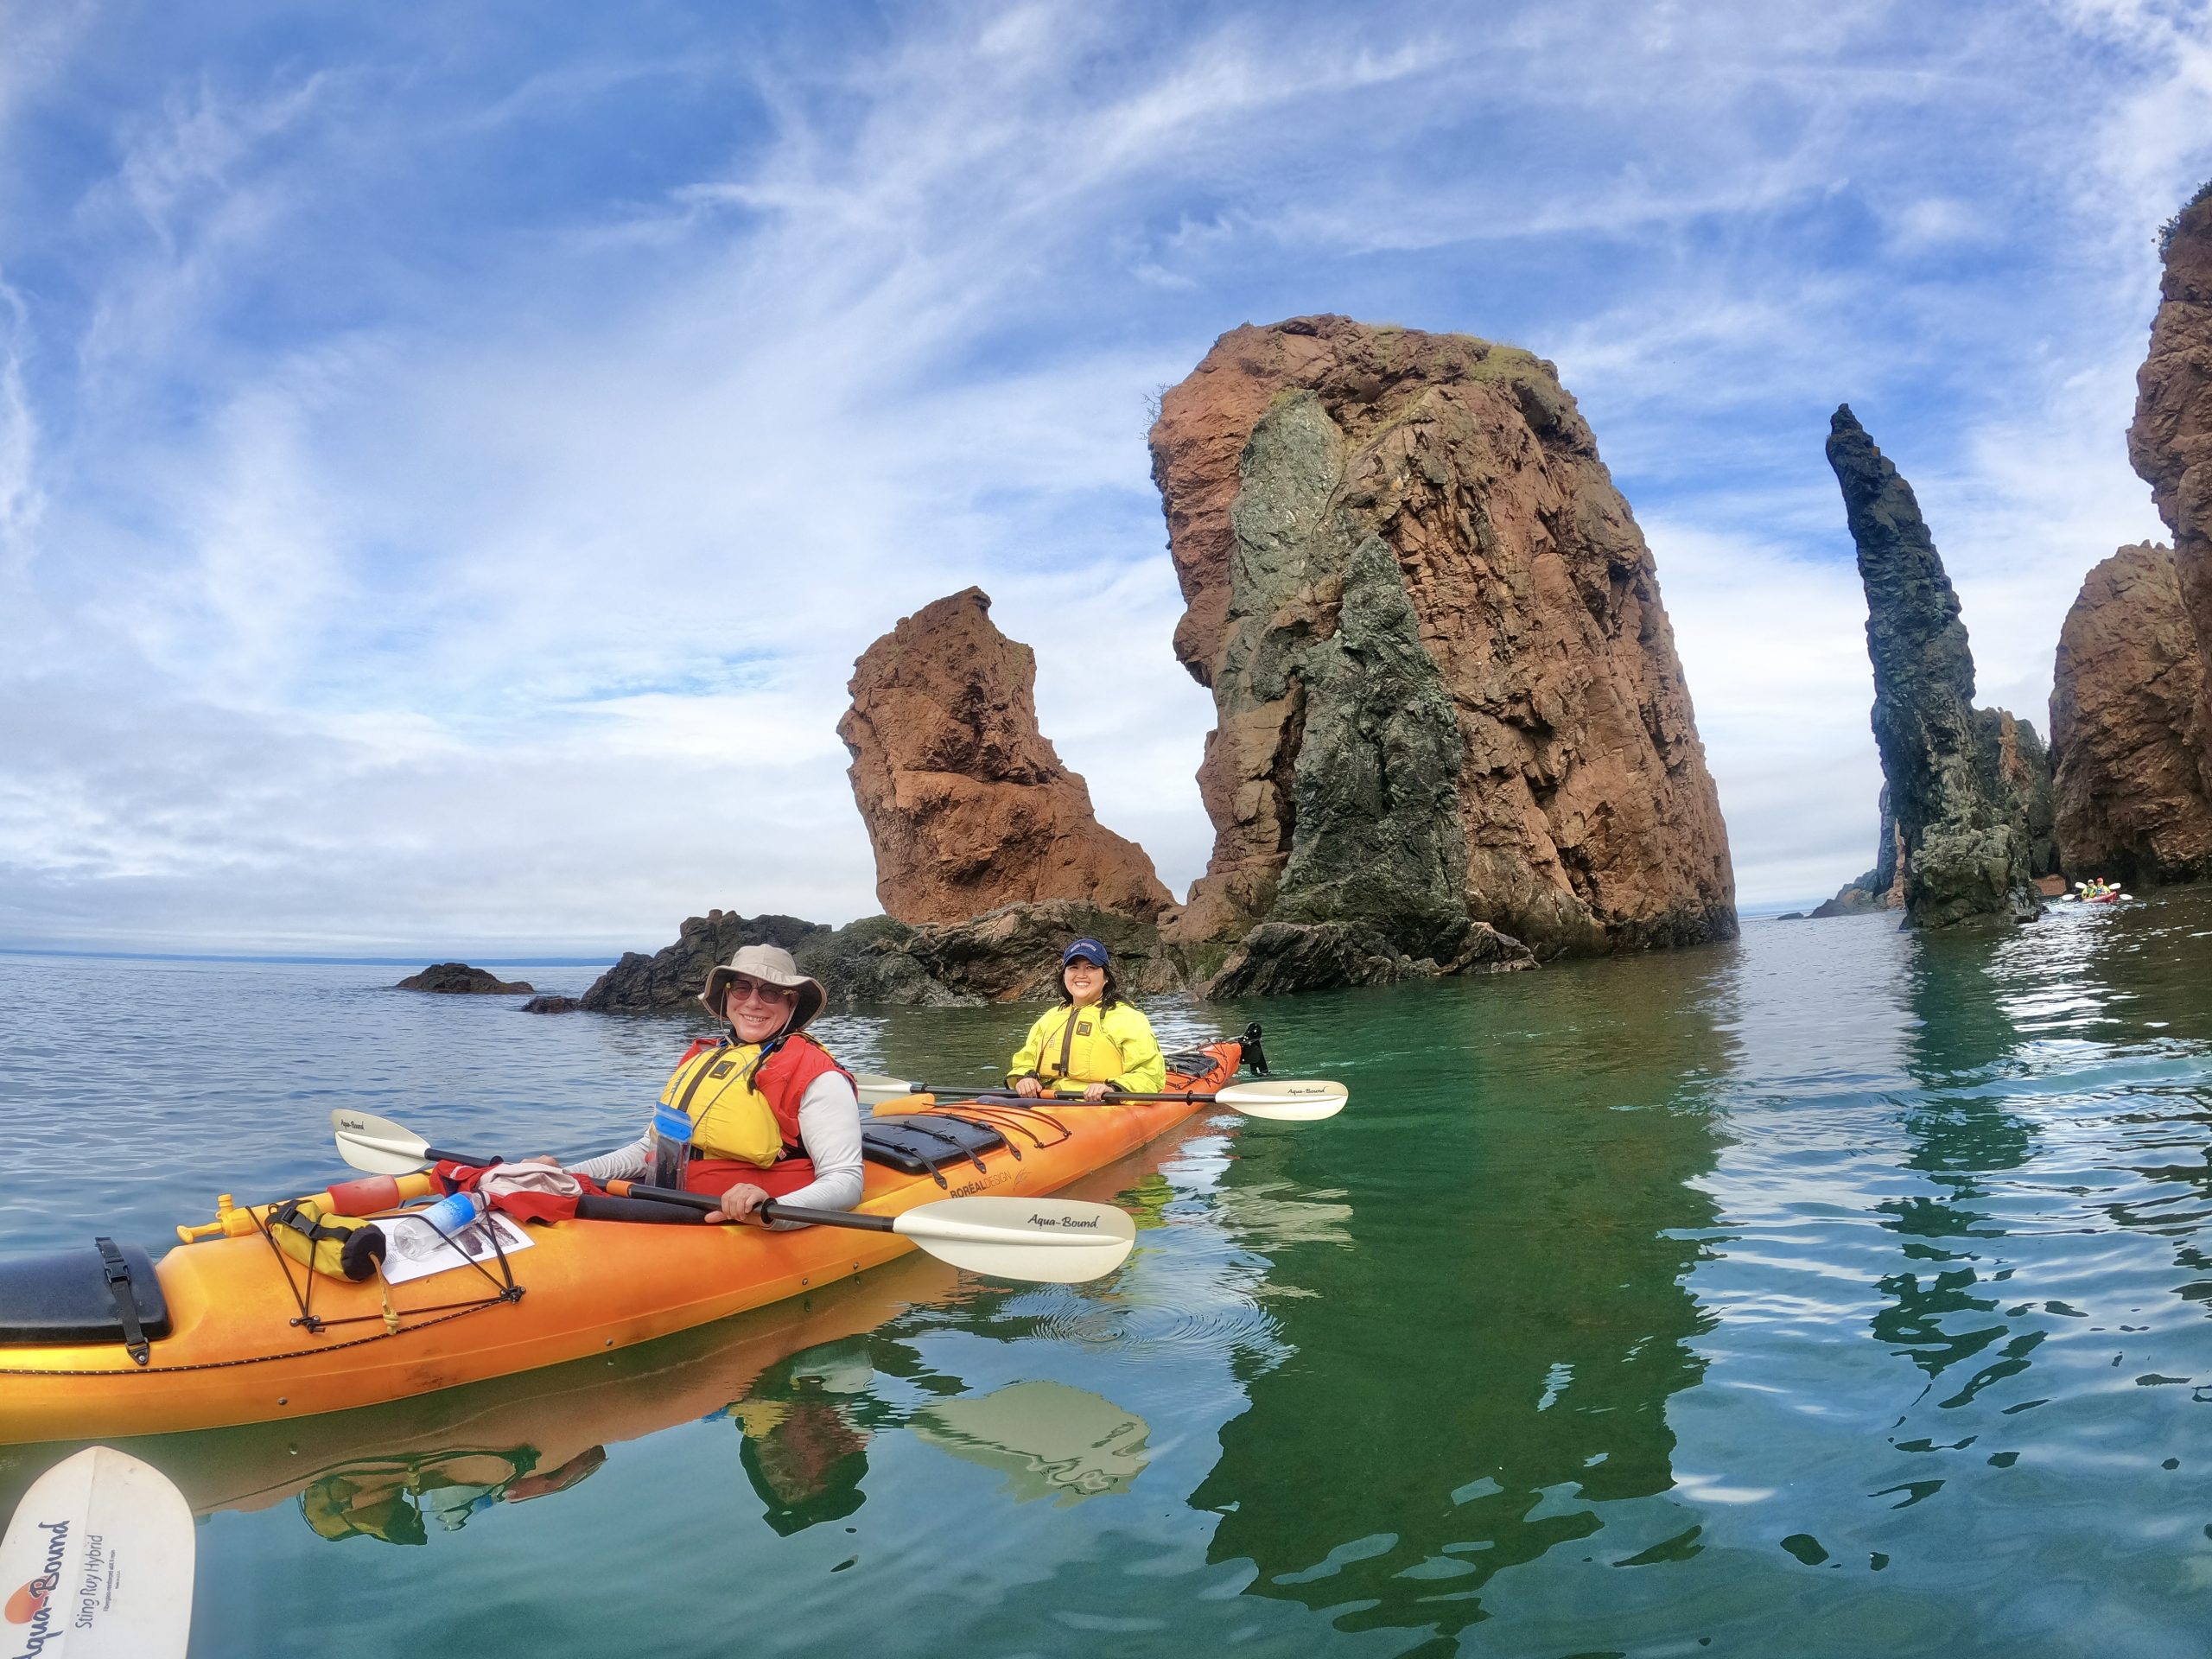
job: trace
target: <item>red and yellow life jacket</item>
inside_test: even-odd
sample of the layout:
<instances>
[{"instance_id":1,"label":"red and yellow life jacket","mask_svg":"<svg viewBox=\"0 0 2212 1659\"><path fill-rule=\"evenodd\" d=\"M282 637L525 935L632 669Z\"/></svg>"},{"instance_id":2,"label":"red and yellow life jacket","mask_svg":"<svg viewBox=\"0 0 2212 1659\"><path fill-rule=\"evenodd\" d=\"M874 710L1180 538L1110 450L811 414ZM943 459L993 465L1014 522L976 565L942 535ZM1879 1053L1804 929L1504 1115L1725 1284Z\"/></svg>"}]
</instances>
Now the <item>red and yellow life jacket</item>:
<instances>
[{"instance_id":1,"label":"red and yellow life jacket","mask_svg":"<svg viewBox=\"0 0 2212 1659\"><path fill-rule=\"evenodd\" d=\"M764 1057L762 1045L702 1040L692 1045L660 1096L661 1103L684 1112L693 1120L693 1154L699 1158L736 1160L766 1167L801 1147L798 1113L806 1089L821 1076L835 1071L850 1077L825 1049L802 1033L770 1044Z\"/></svg>"}]
</instances>

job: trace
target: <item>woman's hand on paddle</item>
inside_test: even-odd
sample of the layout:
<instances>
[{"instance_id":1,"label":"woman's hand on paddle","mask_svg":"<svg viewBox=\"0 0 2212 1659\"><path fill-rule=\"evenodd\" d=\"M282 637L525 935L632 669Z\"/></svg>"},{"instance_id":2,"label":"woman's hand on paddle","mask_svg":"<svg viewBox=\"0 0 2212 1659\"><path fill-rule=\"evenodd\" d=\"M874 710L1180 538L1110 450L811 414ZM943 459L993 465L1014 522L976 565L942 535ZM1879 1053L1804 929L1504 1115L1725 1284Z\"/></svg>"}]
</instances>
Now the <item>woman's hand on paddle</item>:
<instances>
[{"instance_id":1,"label":"woman's hand on paddle","mask_svg":"<svg viewBox=\"0 0 2212 1659\"><path fill-rule=\"evenodd\" d=\"M1094 1082L1086 1086L1083 1096L1086 1102L1096 1103L1103 1099L1110 1089L1110 1084L1102 1082Z\"/></svg>"},{"instance_id":2,"label":"woman's hand on paddle","mask_svg":"<svg viewBox=\"0 0 2212 1659\"><path fill-rule=\"evenodd\" d=\"M730 1187L721 1195L721 1211L706 1216L706 1220L710 1223L744 1221L769 1199L770 1196L766 1191L755 1185L741 1184Z\"/></svg>"},{"instance_id":3,"label":"woman's hand on paddle","mask_svg":"<svg viewBox=\"0 0 2212 1659\"><path fill-rule=\"evenodd\" d=\"M1015 1080L1014 1093L1023 1097L1032 1098L1036 1097L1042 1092L1041 1085L1038 1078L1033 1076L1024 1076Z\"/></svg>"}]
</instances>

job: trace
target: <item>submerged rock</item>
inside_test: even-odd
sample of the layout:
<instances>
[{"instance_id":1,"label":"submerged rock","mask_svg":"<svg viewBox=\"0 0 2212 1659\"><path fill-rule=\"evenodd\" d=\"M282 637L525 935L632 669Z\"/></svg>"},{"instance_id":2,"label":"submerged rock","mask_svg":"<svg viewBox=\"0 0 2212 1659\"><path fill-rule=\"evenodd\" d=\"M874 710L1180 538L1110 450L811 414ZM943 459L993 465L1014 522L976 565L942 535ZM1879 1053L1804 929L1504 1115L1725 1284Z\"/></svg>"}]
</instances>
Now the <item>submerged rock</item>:
<instances>
[{"instance_id":1,"label":"submerged rock","mask_svg":"<svg viewBox=\"0 0 2212 1659\"><path fill-rule=\"evenodd\" d=\"M2021 915L2040 909L2033 879L2056 867L2046 757L2032 727L2003 711L1974 708L1974 670L1958 601L1910 488L1845 404L1834 416L1826 451L1841 488L1868 605L1867 637L1876 690L1872 721L1898 831L1906 925L1948 925L1979 915Z\"/></svg>"},{"instance_id":2,"label":"submerged rock","mask_svg":"<svg viewBox=\"0 0 2212 1659\"><path fill-rule=\"evenodd\" d=\"M2124 547L2090 571L2063 626L2056 658L2051 709L2058 836L2069 868L2129 880L2178 881L2212 878L2212 707L2208 707L2206 661L2183 604L2172 552L2160 544Z\"/></svg>"},{"instance_id":3,"label":"submerged rock","mask_svg":"<svg viewBox=\"0 0 2212 1659\"><path fill-rule=\"evenodd\" d=\"M1357 974L1370 962L1454 959L1470 922L1528 941L1538 954L1689 943L1736 933L1727 842L1647 547L1598 455L1593 438L1548 364L1510 346L1316 316L1225 334L1190 378L1165 393L1150 444L1186 612L1176 632L1177 655L1216 697L1217 718L1198 779L1217 834L1211 863L1172 932L1183 941L1240 941L1262 923L1341 926L1293 953Z\"/></svg>"},{"instance_id":4,"label":"submerged rock","mask_svg":"<svg viewBox=\"0 0 2212 1659\"><path fill-rule=\"evenodd\" d=\"M559 995L539 995L523 1004L519 1012L543 1014L569 1013L580 1010L583 1005L578 998Z\"/></svg>"},{"instance_id":5,"label":"submerged rock","mask_svg":"<svg viewBox=\"0 0 2212 1659\"><path fill-rule=\"evenodd\" d=\"M878 897L888 915L910 924L959 923L1006 904L1070 900L1151 918L1174 904L1141 848L1097 823L1084 778L1066 768L1039 730L1034 703L1035 657L1028 647L1007 639L988 619L989 596L973 587L925 607L874 643L857 661L849 687L853 703L837 728L853 759L849 774L875 853Z\"/></svg>"},{"instance_id":6,"label":"submerged rock","mask_svg":"<svg viewBox=\"0 0 2212 1659\"><path fill-rule=\"evenodd\" d=\"M526 982L503 982L486 970L460 963L436 963L397 982L395 988L437 994L459 995L530 995L535 988Z\"/></svg>"}]
</instances>

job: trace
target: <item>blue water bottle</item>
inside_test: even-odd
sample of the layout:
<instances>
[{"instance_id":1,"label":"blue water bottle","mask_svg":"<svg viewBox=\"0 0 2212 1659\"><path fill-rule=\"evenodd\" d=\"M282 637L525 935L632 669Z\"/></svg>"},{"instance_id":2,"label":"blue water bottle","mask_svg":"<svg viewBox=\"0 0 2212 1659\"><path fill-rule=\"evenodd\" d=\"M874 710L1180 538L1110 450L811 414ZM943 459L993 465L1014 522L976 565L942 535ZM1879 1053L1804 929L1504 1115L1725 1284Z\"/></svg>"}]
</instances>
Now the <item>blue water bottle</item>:
<instances>
[{"instance_id":1,"label":"blue water bottle","mask_svg":"<svg viewBox=\"0 0 2212 1659\"><path fill-rule=\"evenodd\" d=\"M448 1239L454 1239L477 1221L488 1206L483 1198L473 1192L456 1192L416 1212Z\"/></svg>"},{"instance_id":2,"label":"blue water bottle","mask_svg":"<svg viewBox=\"0 0 2212 1659\"><path fill-rule=\"evenodd\" d=\"M689 1160L694 1124L688 1114L664 1105L656 1110L650 1133L650 1181L655 1186L679 1191L684 1188L684 1168Z\"/></svg>"}]
</instances>

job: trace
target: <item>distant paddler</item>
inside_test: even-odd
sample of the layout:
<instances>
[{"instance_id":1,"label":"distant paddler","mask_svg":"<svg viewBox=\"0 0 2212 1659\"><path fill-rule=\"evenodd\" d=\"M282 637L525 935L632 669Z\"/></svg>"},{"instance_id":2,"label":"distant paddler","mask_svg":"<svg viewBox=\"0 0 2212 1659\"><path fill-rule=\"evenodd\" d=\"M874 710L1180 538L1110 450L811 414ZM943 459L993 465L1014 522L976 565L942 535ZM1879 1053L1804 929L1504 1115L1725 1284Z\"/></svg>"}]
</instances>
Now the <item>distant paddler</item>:
<instances>
[{"instance_id":1,"label":"distant paddler","mask_svg":"<svg viewBox=\"0 0 2212 1659\"><path fill-rule=\"evenodd\" d=\"M1110 1092L1154 1094L1165 1089L1166 1063L1145 1014L1121 997L1106 946L1089 937L1075 939L1062 954L1061 1006L1045 1014L1033 1025L1022 1046L1013 1058L1007 1080L1018 1095L1033 1098L1047 1092L1080 1092L1084 1099L1096 1102Z\"/></svg>"},{"instance_id":2,"label":"distant paddler","mask_svg":"<svg viewBox=\"0 0 2212 1659\"><path fill-rule=\"evenodd\" d=\"M721 1196L720 1220L744 1220L771 1198L798 1207L849 1211L861 1199L864 1173L857 1097L852 1077L805 1030L827 1003L824 987L799 970L787 950L753 944L710 970L699 1001L729 1027L728 1038L695 1045L670 1078L648 1133L626 1147L569 1166L597 1181L632 1180Z\"/></svg>"}]
</instances>

